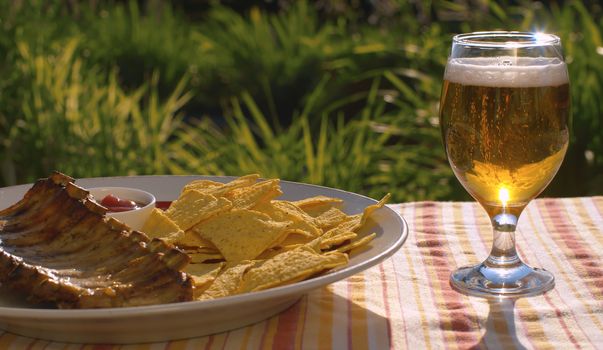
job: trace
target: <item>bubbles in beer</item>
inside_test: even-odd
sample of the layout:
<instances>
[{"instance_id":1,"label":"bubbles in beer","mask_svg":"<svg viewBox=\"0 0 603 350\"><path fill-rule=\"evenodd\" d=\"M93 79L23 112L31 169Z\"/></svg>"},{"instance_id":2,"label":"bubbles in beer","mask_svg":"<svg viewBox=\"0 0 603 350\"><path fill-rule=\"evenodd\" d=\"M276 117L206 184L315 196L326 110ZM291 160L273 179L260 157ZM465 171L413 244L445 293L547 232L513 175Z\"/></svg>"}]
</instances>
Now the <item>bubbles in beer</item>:
<instances>
[{"instance_id":1,"label":"bubbles in beer","mask_svg":"<svg viewBox=\"0 0 603 350\"><path fill-rule=\"evenodd\" d=\"M504 56L502 57L479 57L450 59L447 64L444 79L452 82L470 86L505 87L520 87L524 88L535 87L558 86L569 82L566 64L558 58L528 57L518 57Z\"/></svg>"}]
</instances>

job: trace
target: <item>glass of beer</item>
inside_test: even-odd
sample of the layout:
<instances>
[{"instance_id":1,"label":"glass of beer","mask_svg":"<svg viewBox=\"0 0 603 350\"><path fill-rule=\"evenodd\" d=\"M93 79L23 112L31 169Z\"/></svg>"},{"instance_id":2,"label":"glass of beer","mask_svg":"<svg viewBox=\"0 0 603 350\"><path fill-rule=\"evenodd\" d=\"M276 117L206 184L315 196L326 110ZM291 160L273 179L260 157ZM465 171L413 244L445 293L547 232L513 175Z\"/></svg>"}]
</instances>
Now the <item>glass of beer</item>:
<instances>
[{"instance_id":1,"label":"glass of beer","mask_svg":"<svg viewBox=\"0 0 603 350\"><path fill-rule=\"evenodd\" d=\"M446 66L440 104L440 122L443 140L449 162L455 175L471 196L475 198L487 212L493 226L494 236L490 255L479 265L459 268L449 277L452 288L467 294L488 297L518 297L539 294L554 288L554 277L549 271L525 265L518 255L515 244L515 229L520 215L528 203L545 189L560 167L568 146L570 117L570 94L568 71L562 55L560 38L551 34L516 32L479 32L456 35L453 39L451 53Z\"/></svg>"}]
</instances>

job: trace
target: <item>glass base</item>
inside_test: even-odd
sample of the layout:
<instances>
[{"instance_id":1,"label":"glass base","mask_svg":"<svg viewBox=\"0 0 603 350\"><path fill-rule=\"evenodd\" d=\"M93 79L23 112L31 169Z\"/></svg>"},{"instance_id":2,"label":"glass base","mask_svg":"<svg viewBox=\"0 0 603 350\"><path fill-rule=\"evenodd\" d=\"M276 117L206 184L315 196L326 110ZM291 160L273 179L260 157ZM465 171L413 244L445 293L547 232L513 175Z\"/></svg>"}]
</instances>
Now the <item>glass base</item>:
<instances>
[{"instance_id":1,"label":"glass base","mask_svg":"<svg viewBox=\"0 0 603 350\"><path fill-rule=\"evenodd\" d=\"M462 293L475 296L490 298L516 298L536 295L541 294L552 289L555 283L553 274L543 269L533 268L520 261L513 266L499 267L488 266L487 261L478 265L469 267L463 267L458 269L451 274L450 281L451 286L456 290Z\"/></svg>"}]
</instances>

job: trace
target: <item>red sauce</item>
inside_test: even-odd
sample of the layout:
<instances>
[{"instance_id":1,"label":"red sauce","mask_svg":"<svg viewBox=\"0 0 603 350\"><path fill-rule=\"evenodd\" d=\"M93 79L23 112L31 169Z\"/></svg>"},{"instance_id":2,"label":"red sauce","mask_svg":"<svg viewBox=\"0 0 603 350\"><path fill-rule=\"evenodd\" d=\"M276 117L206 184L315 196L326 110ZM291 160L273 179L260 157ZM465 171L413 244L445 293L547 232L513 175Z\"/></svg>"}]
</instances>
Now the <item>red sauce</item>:
<instances>
[{"instance_id":1,"label":"red sauce","mask_svg":"<svg viewBox=\"0 0 603 350\"><path fill-rule=\"evenodd\" d=\"M121 212L133 210L138 209L142 207L139 203L128 199L123 199L116 196L112 194L109 194L104 197L100 203L103 206L107 208L109 212Z\"/></svg>"},{"instance_id":2,"label":"red sauce","mask_svg":"<svg viewBox=\"0 0 603 350\"><path fill-rule=\"evenodd\" d=\"M156 208L162 209L163 210L167 210L170 206L172 202L173 201L156 201L156 205L155 203Z\"/></svg>"}]
</instances>

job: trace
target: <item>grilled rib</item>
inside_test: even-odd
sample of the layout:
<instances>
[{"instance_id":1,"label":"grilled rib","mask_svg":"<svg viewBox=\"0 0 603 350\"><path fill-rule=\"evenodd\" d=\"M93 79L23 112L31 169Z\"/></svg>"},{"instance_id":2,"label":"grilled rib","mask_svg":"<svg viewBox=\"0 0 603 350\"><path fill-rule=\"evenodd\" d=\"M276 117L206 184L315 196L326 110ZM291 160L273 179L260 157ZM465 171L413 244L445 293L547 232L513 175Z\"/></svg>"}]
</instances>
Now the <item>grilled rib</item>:
<instances>
[{"instance_id":1,"label":"grilled rib","mask_svg":"<svg viewBox=\"0 0 603 350\"><path fill-rule=\"evenodd\" d=\"M157 239L151 240L143 233L131 229L117 220L105 216L106 209L93 201L86 190L75 185L71 177L55 172L49 178L38 180L19 202L0 211L0 284L25 295L33 302L51 302L62 308L94 308L139 306L192 300L192 280L181 270L191 259L183 252Z\"/></svg>"}]
</instances>

